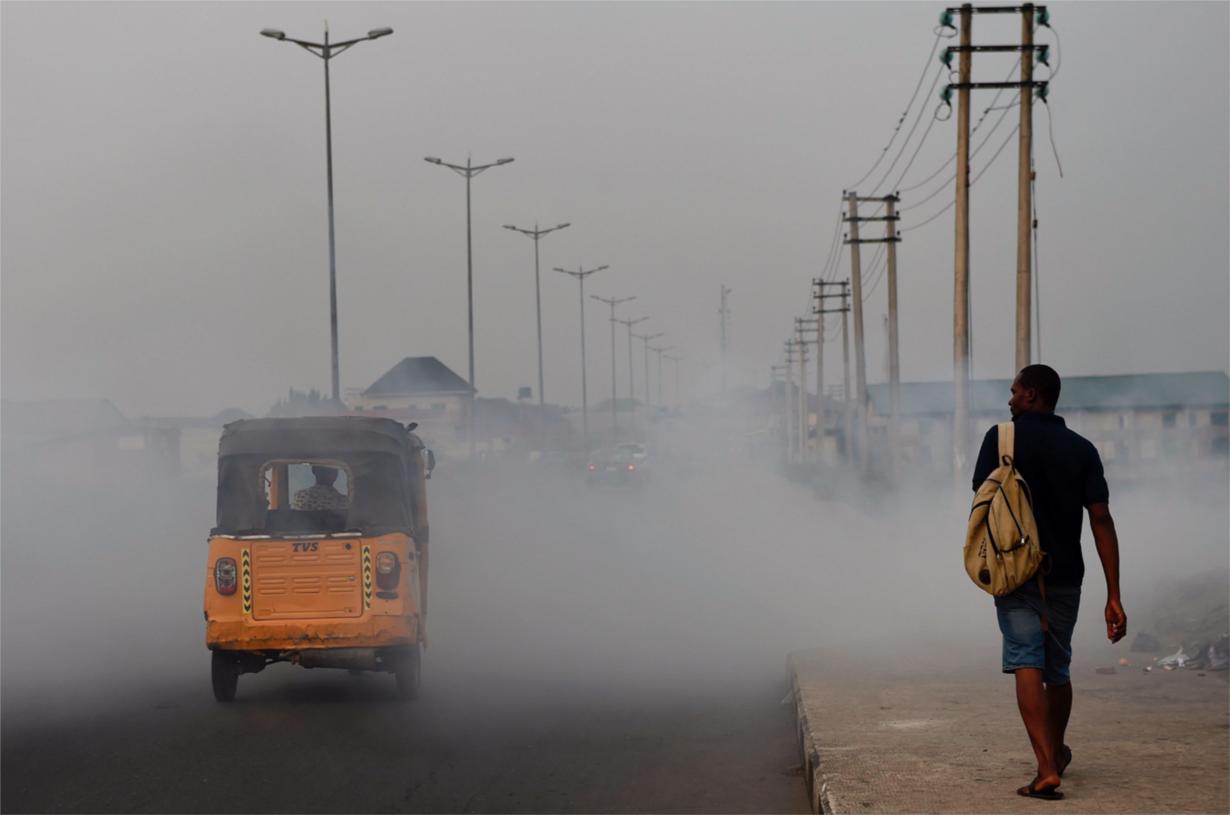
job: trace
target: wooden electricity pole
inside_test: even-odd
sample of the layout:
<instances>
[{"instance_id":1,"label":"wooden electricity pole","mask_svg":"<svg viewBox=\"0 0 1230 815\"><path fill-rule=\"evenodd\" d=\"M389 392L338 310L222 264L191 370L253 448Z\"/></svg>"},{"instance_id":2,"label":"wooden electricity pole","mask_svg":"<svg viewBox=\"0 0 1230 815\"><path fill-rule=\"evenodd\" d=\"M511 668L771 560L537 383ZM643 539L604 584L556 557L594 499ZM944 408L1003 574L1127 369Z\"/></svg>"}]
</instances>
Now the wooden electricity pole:
<instances>
[{"instance_id":1,"label":"wooden electricity pole","mask_svg":"<svg viewBox=\"0 0 1230 815\"><path fill-rule=\"evenodd\" d=\"M883 243L887 245L887 264L889 331L889 383L891 410L891 424L896 425L898 407L896 397L899 386L899 353L897 341L897 292L896 245L900 240L896 227L898 219L895 208L898 198L894 195L879 197L857 197L849 193L851 211L845 220L851 225L851 237L846 240L852 247L852 255L857 252L861 244L874 243ZM867 394L864 368L859 388L859 426L860 464L864 470L868 467L869 435L867 427ZM858 229L860 222L883 221L885 225L885 236L881 238L858 238ZM879 203L885 206L885 215L858 217L856 207L859 202ZM855 295L855 309L856 340L861 346L860 327L862 323L860 297ZM894 431L890 436L889 460L892 461L896 440ZM858 358L862 360L863 354L859 352Z\"/></svg>"},{"instance_id":2,"label":"wooden electricity pole","mask_svg":"<svg viewBox=\"0 0 1230 815\"><path fill-rule=\"evenodd\" d=\"M825 308L825 300L833 298L846 298L846 281L828 282L815 278L815 304L812 312L816 315L817 339L817 392L818 396L817 419L817 448L823 456L825 427L823 384L824 314L837 313L842 314L843 330L846 323L846 316L850 307L844 303L838 308ZM848 389L848 352L845 356L844 375ZM832 294L824 292L826 286L838 287L840 291ZM848 348L843 332L843 348Z\"/></svg>"},{"instance_id":3,"label":"wooden electricity pole","mask_svg":"<svg viewBox=\"0 0 1230 815\"><path fill-rule=\"evenodd\" d=\"M807 349L812 342L806 338L806 333L814 326L818 324L818 318L796 318L795 323L798 342L803 351L803 359L800 366L801 395L800 400L802 408L801 433L801 451L806 459L809 450L810 426L810 416L809 393L807 387L806 369L803 365L806 361ZM817 339L817 345L819 350L820 339Z\"/></svg>"},{"instance_id":4,"label":"wooden electricity pole","mask_svg":"<svg viewBox=\"0 0 1230 815\"><path fill-rule=\"evenodd\" d=\"M785 388L785 373L790 365L770 365L770 395L773 400L773 409L780 411L781 426L783 435L783 449L788 455L789 439L789 422L787 406L788 397ZM776 392L779 376L782 387L782 397L778 405L776 398Z\"/></svg>"},{"instance_id":5,"label":"wooden electricity pole","mask_svg":"<svg viewBox=\"0 0 1230 815\"><path fill-rule=\"evenodd\" d=\"M1027 4L1021 8L1022 34L1020 72L1020 98L1017 254L1016 287L1016 371L1020 370L1030 363L1032 338L1031 331L1032 302L1031 297L1032 254L1031 250L1032 164L1032 123L1034 43L1034 6Z\"/></svg>"},{"instance_id":6,"label":"wooden electricity pole","mask_svg":"<svg viewBox=\"0 0 1230 815\"><path fill-rule=\"evenodd\" d=\"M969 457L970 308L969 303L969 191L970 91L974 89L1018 89L1020 97L1016 298L1015 359L1018 370L1030 361L1032 303L1031 299L1032 273L1031 233L1032 225L1032 106L1034 89L1045 102L1048 83L1033 80L1033 63L1036 56L1043 60L1046 48L1034 45L1033 31L1036 11L1040 24L1047 25L1048 16L1046 6L974 6L966 4L960 7L960 45L946 48L942 59L949 65L953 53L959 54L958 82L945 86L942 97L947 102L954 88L958 93L954 295L954 392L953 445L955 474L963 474ZM972 15L976 14L1020 13L1022 17L1022 36L1019 45L972 45ZM972 82L972 55L976 52L1018 52L1021 56L1019 81ZM944 13L948 18L959 9L950 8Z\"/></svg>"},{"instance_id":7,"label":"wooden electricity pole","mask_svg":"<svg viewBox=\"0 0 1230 815\"><path fill-rule=\"evenodd\" d=\"M793 365L796 360L795 354L796 350L793 338L788 338L785 342L786 407L786 420L787 460L793 462L797 427L794 411L795 399L793 376Z\"/></svg>"},{"instance_id":8,"label":"wooden electricity pole","mask_svg":"<svg viewBox=\"0 0 1230 815\"><path fill-rule=\"evenodd\" d=\"M960 8L960 32L959 81L957 121L957 149L954 293L954 381L953 448L954 474L959 480L965 472L967 456L969 412L969 197L970 90L972 55L970 49L972 37L972 5L966 4Z\"/></svg>"}]
</instances>

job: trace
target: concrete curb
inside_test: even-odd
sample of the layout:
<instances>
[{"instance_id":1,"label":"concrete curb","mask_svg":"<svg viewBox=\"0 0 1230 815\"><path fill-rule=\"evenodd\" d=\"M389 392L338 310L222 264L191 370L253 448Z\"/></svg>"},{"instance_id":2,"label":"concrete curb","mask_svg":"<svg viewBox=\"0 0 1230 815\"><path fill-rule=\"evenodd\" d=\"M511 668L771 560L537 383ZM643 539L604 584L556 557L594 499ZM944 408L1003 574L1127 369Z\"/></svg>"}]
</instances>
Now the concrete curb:
<instances>
[{"instance_id":1,"label":"concrete curb","mask_svg":"<svg viewBox=\"0 0 1230 815\"><path fill-rule=\"evenodd\" d=\"M795 659L792 655L788 660L787 668L795 709L798 740L803 771L803 775L812 812L818 815L837 815L838 810L833 799L832 790L821 767L819 748L814 729L804 706Z\"/></svg>"}]
</instances>

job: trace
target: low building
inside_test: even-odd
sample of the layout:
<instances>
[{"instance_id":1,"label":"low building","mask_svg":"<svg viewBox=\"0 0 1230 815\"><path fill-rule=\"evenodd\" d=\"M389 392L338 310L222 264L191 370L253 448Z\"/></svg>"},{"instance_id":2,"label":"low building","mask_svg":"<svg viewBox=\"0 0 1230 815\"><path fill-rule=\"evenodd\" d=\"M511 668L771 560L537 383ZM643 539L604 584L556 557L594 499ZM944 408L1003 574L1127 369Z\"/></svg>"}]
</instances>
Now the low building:
<instances>
[{"instance_id":1,"label":"low building","mask_svg":"<svg viewBox=\"0 0 1230 815\"><path fill-rule=\"evenodd\" d=\"M0 409L0 423L3 455L9 463L19 462L26 475L55 479L91 481L103 479L120 480L178 475L180 471L180 435L178 429L127 419L109 399L62 399L31 401L4 400Z\"/></svg>"},{"instance_id":2,"label":"low building","mask_svg":"<svg viewBox=\"0 0 1230 815\"><path fill-rule=\"evenodd\" d=\"M434 356L404 358L364 390L347 398L349 405L356 412L383 414L404 422L414 421L420 425L420 435L438 448L460 445L465 436L465 428L476 392L469 383Z\"/></svg>"},{"instance_id":3,"label":"low building","mask_svg":"<svg viewBox=\"0 0 1230 815\"><path fill-rule=\"evenodd\" d=\"M1230 378L1223 371L1064 377L1058 410L1070 427L1091 440L1098 448L1108 472L1128 476L1159 460L1174 459L1189 462L1213 461L1224 468L1230 446ZM954 398L952 382L902 383L898 462L946 470L951 460L951 428ZM986 427L1008 419L1009 379L970 382L970 413L977 441ZM886 444L890 408L888 384L869 385L869 428L875 446L882 448Z\"/></svg>"}]
</instances>

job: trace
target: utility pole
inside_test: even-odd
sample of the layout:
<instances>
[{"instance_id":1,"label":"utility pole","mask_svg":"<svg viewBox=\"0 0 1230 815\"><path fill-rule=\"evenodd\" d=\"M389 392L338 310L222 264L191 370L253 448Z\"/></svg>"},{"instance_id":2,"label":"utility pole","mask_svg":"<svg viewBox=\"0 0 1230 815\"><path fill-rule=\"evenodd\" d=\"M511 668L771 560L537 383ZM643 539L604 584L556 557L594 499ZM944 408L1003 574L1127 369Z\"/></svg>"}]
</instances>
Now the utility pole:
<instances>
[{"instance_id":1,"label":"utility pole","mask_svg":"<svg viewBox=\"0 0 1230 815\"><path fill-rule=\"evenodd\" d=\"M563 223L541 230L536 222L533 229L526 229L506 224L503 228L529 236L534 241L534 258L537 335L538 387L540 421L541 425L545 406L543 353L542 336L542 318L540 284L539 253L539 242L541 238L552 232L570 227L570 223Z\"/></svg>"},{"instance_id":2,"label":"utility pole","mask_svg":"<svg viewBox=\"0 0 1230 815\"><path fill-rule=\"evenodd\" d=\"M852 459L853 433L851 398L849 323L848 316L850 312L849 281L841 281L842 313L843 390L843 429L844 451L847 459Z\"/></svg>"},{"instance_id":3,"label":"utility pole","mask_svg":"<svg viewBox=\"0 0 1230 815\"><path fill-rule=\"evenodd\" d=\"M771 399L771 406L774 412L779 412L779 419L781 419L782 441L782 450L786 451L790 442L790 428L788 422L786 407L786 371L791 365L769 365L769 395ZM777 400L777 383L781 380L781 401Z\"/></svg>"},{"instance_id":4,"label":"utility pole","mask_svg":"<svg viewBox=\"0 0 1230 815\"><path fill-rule=\"evenodd\" d=\"M612 430L612 444L618 440L618 419L616 373L616 330L615 326L617 321L615 314L615 308L619 304L635 300L635 296L620 298L606 298L591 294L591 298L604 303L610 306L611 344L611 377L612 381L611 396Z\"/></svg>"},{"instance_id":5,"label":"utility pole","mask_svg":"<svg viewBox=\"0 0 1230 815\"><path fill-rule=\"evenodd\" d=\"M860 247L862 243L881 242L875 239L859 239L859 226L858 203L867 198L859 198L854 191L846 191L845 196L848 206L848 214L846 218L850 231L845 241L851 248L852 271L851 278L852 309L854 326L855 368L854 418L857 441L856 447L860 472L866 473L869 463L866 405L867 399L862 287Z\"/></svg>"},{"instance_id":6,"label":"utility pole","mask_svg":"<svg viewBox=\"0 0 1230 815\"><path fill-rule=\"evenodd\" d=\"M728 296L732 293L732 289L721 283L720 290L720 337L721 369L721 392L724 397L727 389L728 349L728 339L727 322L730 315L728 304Z\"/></svg>"},{"instance_id":7,"label":"utility pole","mask_svg":"<svg viewBox=\"0 0 1230 815\"><path fill-rule=\"evenodd\" d=\"M1017 264L1016 277L1016 367L1018 371L1030 364L1032 338L1031 329L1032 303L1031 299L1032 275L1031 228L1032 188L1032 131L1034 24L1034 8L1030 3L1021 7L1021 22L1020 103L1018 190Z\"/></svg>"},{"instance_id":8,"label":"utility pole","mask_svg":"<svg viewBox=\"0 0 1230 815\"><path fill-rule=\"evenodd\" d=\"M1015 356L1018 368L1028 364L1030 353L1031 282L1030 211L1032 207L1032 103L1034 89L1045 102L1049 89L1048 82L1033 81L1033 59L1045 62L1048 47L1033 45L1033 30L1035 10L1042 25L1049 24L1049 14L1045 6L974 6L967 4L944 11L943 24L951 28L953 12L960 13L960 45L945 48L942 59L950 66L953 53L959 55L958 82L946 85L940 97L948 105L955 89L958 95L954 294L954 421L953 434L954 474L959 479L965 471L969 448L970 310L969 301L969 189L970 91L974 89L1017 89L1020 93L1021 121L1019 130L1017 292ZM1019 45L972 45L972 15L976 14L1020 13L1022 17L1022 39ZM972 55L976 52L1017 52L1021 54L1019 82L972 82Z\"/></svg>"},{"instance_id":9,"label":"utility pole","mask_svg":"<svg viewBox=\"0 0 1230 815\"><path fill-rule=\"evenodd\" d=\"M823 455L824 436L823 358L824 344L824 315L832 313L842 314L843 332L843 351L848 351L848 344L845 339L844 329L849 308L845 301L847 297L845 281L828 282L816 278L813 282L816 287L813 314L817 315L816 323L817 329L817 386L818 398L817 421L818 448ZM826 308L825 299L841 298L843 302L841 306L834 308ZM845 353L844 377L847 389L849 380L848 363L848 353ZM825 287L837 287L840 291L831 294L825 292Z\"/></svg>"},{"instance_id":10,"label":"utility pole","mask_svg":"<svg viewBox=\"0 0 1230 815\"><path fill-rule=\"evenodd\" d=\"M795 457L795 438L797 434L797 421L795 415L797 400L794 388L793 373L793 366L796 361L796 342L791 336L785 341L786 407L786 439L787 461L793 461Z\"/></svg>"},{"instance_id":11,"label":"utility pole","mask_svg":"<svg viewBox=\"0 0 1230 815\"><path fill-rule=\"evenodd\" d=\"M959 79L957 129L957 164L955 201L956 207L954 297L954 425L953 429L954 475L959 480L965 473L968 454L970 337L969 318L969 266L970 88L972 61L972 5L964 4L960 11L960 34Z\"/></svg>"},{"instance_id":12,"label":"utility pole","mask_svg":"<svg viewBox=\"0 0 1230 815\"><path fill-rule=\"evenodd\" d=\"M610 267L606 265L587 270L580 267L575 271L559 268L554 268L557 272L570 275L579 281L580 332L582 389L582 407L583 435L585 451L589 453L590 445L588 425L587 383L586 360L584 306L584 284L586 277Z\"/></svg>"},{"instance_id":13,"label":"utility pole","mask_svg":"<svg viewBox=\"0 0 1230 815\"><path fill-rule=\"evenodd\" d=\"M644 353L644 372L645 394L645 401L647 406L652 404L649 382L649 342L665 335L665 332L658 332L658 333L646 335L632 334L638 339L642 340Z\"/></svg>"},{"instance_id":14,"label":"utility pole","mask_svg":"<svg viewBox=\"0 0 1230 815\"><path fill-rule=\"evenodd\" d=\"M623 325L627 328L628 340L628 364L629 386L629 394L631 409L633 435L635 434L636 422L636 416L635 397L632 343L633 334L632 330L632 326L648 320L648 316L635 319L617 319L616 321Z\"/></svg>"},{"instance_id":15,"label":"utility pole","mask_svg":"<svg viewBox=\"0 0 1230 815\"><path fill-rule=\"evenodd\" d=\"M884 204L885 215L858 217L854 210L847 218L854 236L848 242L853 245L852 254L861 244L874 243L885 243L887 251L887 269L889 336L889 358L890 422L892 426L888 453L890 462L895 455L896 437L896 426L898 418L899 366L899 351L897 341L897 289L896 244L901 241L896 226L898 219L895 207L899 200L897 196L891 194L881 197L851 197L851 206L855 207L859 202L872 202ZM859 412L860 416L859 436L860 461L864 469L867 465L869 436L867 428L867 397L865 377L860 388ZM883 221L885 225L885 234L883 238L857 238L857 228L861 222ZM857 303L860 298L856 297L856 339L861 325L861 308ZM864 354L860 351L858 357L861 362ZM890 464L890 469L896 465Z\"/></svg>"},{"instance_id":16,"label":"utility pole","mask_svg":"<svg viewBox=\"0 0 1230 815\"><path fill-rule=\"evenodd\" d=\"M800 407L801 411L800 424L800 453L805 461L808 455L809 423L810 411L806 369L805 365L808 346L810 342L806 337L807 330L819 321L816 319L796 318L795 323L797 343L802 350L800 362Z\"/></svg>"}]
</instances>

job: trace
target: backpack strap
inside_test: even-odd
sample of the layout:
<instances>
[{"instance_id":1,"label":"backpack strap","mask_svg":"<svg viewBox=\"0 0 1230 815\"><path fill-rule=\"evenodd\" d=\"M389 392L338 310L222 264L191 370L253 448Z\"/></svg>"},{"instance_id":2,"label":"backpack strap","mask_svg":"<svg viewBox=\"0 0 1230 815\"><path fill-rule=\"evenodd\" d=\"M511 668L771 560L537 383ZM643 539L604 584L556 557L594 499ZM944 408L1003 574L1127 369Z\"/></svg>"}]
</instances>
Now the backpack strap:
<instances>
[{"instance_id":1,"label":"backpack strap","mask_svg":"<svg viewBox=\"0 0 1230 815\"><path fill-rule=\"evenodd\" d=\"M1014 425L1011 421L997 424L998 448L998 456L997 467L1006 464L1010 464L1014 462Z\"/></svg>"}]
</instances>

